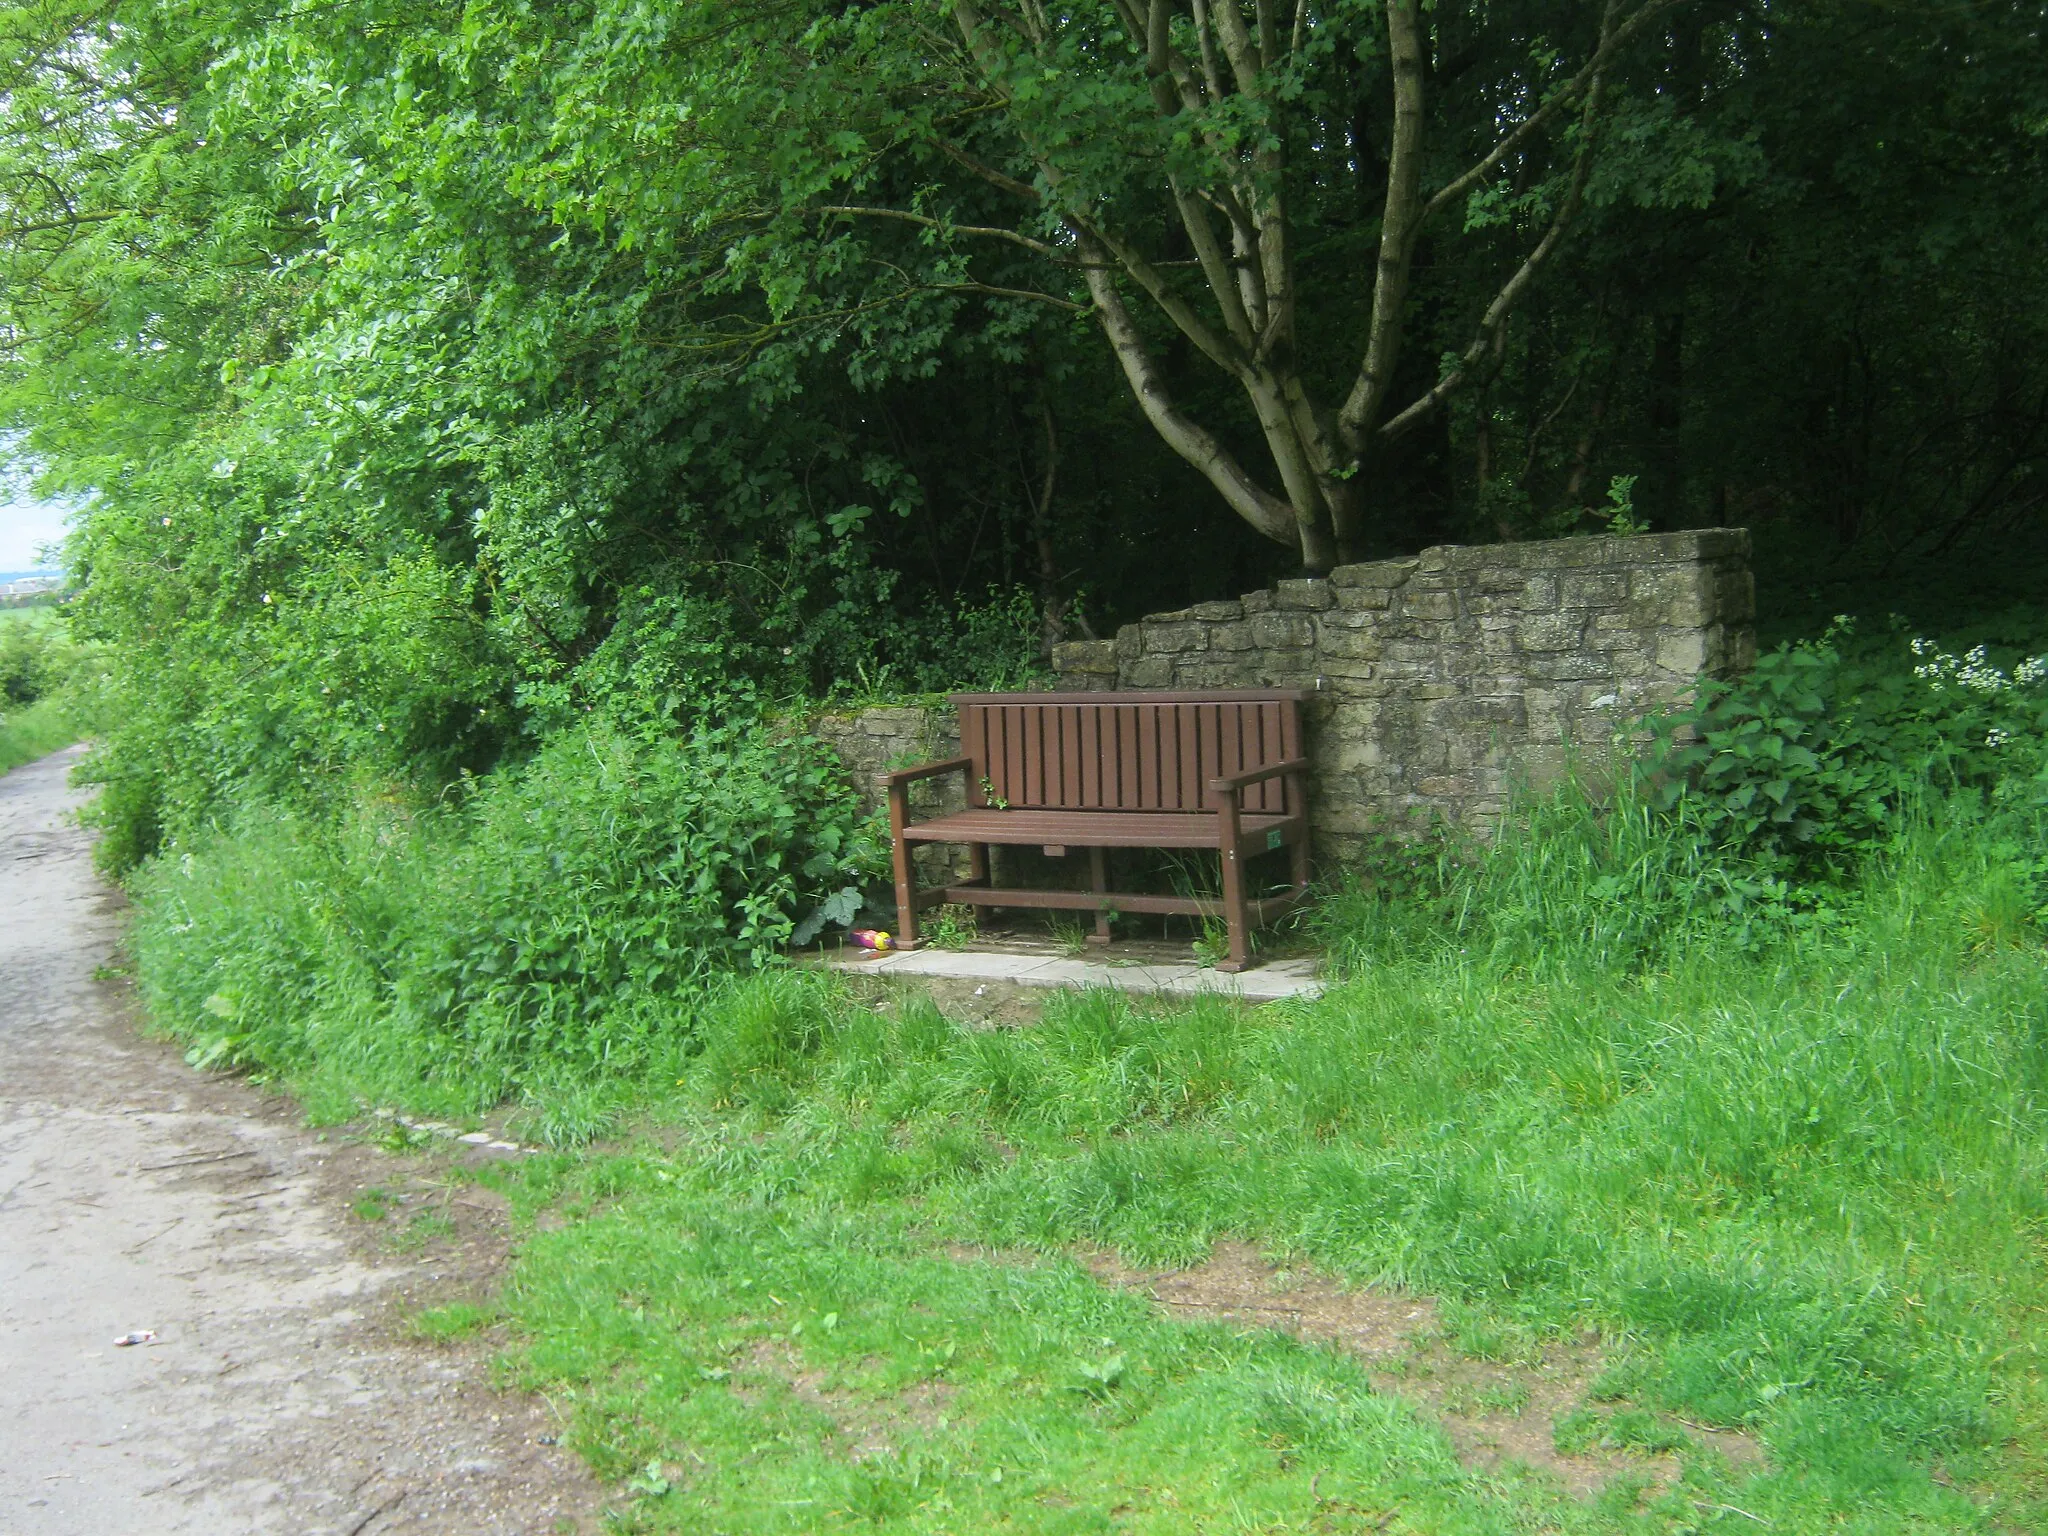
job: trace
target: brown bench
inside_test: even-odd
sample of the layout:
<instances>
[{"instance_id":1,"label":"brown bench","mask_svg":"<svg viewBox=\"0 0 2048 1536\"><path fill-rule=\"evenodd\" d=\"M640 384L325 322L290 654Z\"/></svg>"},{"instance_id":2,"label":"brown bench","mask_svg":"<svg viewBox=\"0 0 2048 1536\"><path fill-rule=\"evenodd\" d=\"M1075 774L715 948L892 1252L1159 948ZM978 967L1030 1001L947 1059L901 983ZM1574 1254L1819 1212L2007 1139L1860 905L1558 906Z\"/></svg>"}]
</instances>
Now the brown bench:
<instances>
[{"instance_id":1,"label":"brown bench","mask_svg":"<svg viewBox=\"0 0 2048 1536\"><path fill-rule=\"evenodd\" d=\"M918 912L941 903L1095 911L1094 943L1108 943L1110 911L1221 915L1229 928L1228 956L1217 968L1237 972L1248 963L1250 928L1269 921L1298 901L1308 885L1309 859L1301 727L1302 691L1224 690L1209 692L957 694L963 755L884 775L891 822L900 946L916 948ZM1222 859L1222 896L1217 899L1108 891L1103 850L1116 847L1216 850ZM1037 846L1056 858L1081 847L1090 854L1091 891L999 888L990 881L991 844ZM966 778L968 810L913 823L908 790L913 782L957 772ZM917 889L911 849L917 843L961 844L970 850L967 881ZM1248 896L1243 864L1250 857L1284 847L1290 850L1292 890L1263 900Z\"/></svg>"}]
</instances>

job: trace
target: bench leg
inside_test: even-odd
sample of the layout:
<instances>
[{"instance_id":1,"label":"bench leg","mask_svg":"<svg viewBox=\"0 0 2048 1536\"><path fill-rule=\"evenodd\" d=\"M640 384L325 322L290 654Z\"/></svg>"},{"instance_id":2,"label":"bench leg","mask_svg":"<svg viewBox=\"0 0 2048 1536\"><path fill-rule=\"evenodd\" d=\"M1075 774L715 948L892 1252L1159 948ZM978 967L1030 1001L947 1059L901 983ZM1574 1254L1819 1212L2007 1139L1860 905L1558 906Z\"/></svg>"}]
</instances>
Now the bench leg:
<instances>
[{"instance_id":1,"label":"bench leg","mask_svg":"<svg viewBox=\"0 0 2048 1536\"><path fill-rule=\"evenodd\" d=\"M1101 899L1108 892L1105 850L1099 847L1089 848L1092 891L1098 896L1094 932L1088 936L1088 943L1098 946L1106 946L1112 942L1111 922L1106 907Z\"/></svg>"},{"instance_id":2,"label":"bench leg","mask_svg":"<svg viewBox=\"0 0 2048 1536\"><path fill-rule=\"evenodd\" d=\"M1235 793L1221 793L1213 800L1218 813L1224 914L1228 935L1228 956L1217 964L1218 971L1237 972L1244 969L1249 959L1249 934L1250 916L1246 897L1245 878L1239 851L1240 835L1239 807Z\"/></svg>"},{"instance_id":3,"label":"bench leg","mask_svg":"<svg viewBox=\"0 0 2048 1536\"><path fill-rule=\"evenodd\" d=\"M917 944L916 874L911 848L903 834L909 822L908 792L906 785L891 785L889 791L889 810L892 839L893 872L899 924L891 942L898 948L913 949Z\"/></svg>"},{"instance_id":4,"label":"bench leg","mask_svg":"<svg viewBox=\"0 0 2048 1536\"><path fill-rule=\"evenodd\" d=\"M1310 883L1310 848L1306 832L1290 847L1290 854L1292 883L1297 893L1305 893Z\"/></svg>"},{"instance_id":5,"label":"bench leg","mask_svg":"<svg viewBox=\"0 0 2048 1536\"><path fill-rule=\"evenodd\" d=\"M1242 865L1235 849L1224 849L1222 855L1222 897L1228 936L1227 957L1216 965L1216 969L1225 972L1243 971L1249 960L1249 936L1250 917L1246 897Z\"/></svg>"}]
</instances>

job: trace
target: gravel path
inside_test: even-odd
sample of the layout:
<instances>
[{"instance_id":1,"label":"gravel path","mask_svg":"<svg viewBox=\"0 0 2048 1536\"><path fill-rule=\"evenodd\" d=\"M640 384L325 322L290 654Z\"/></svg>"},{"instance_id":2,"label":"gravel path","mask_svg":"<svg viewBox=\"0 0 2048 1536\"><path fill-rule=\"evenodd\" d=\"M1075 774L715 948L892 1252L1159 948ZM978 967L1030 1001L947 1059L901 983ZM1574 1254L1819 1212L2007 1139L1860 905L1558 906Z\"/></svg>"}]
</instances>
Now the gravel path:
<instances>
[{"instance_id":1,"label":"gravel path","mask_svg":"<svg viewBox=\"0 0 2048 1536\"><path fill-rule=\"evenodd\" d=\"M483 1353L413 1344L395 1326L409 1308L440 1296L474 1291L505 1259L503 1221L484 1192L437 1181L425 1161L306 1131L288 1105L238 1081L194 1073L171 1047L137 1036L128 987L115 975L123 918L119 897L95 879L66 778L76 749L0 777L0 1536L171 1536L175 1533L379 1536L386 1532L515 1533L593 1530L601 1492L556 1440L561 1429L541 1402L490 1390ZM434 1240L405 1251L348 1211L355 1191L372 1186L439 1203ZM154 1329L157 1343L117 1349L113 1339L134 1329Z\"/></svg>"}]
</instances>

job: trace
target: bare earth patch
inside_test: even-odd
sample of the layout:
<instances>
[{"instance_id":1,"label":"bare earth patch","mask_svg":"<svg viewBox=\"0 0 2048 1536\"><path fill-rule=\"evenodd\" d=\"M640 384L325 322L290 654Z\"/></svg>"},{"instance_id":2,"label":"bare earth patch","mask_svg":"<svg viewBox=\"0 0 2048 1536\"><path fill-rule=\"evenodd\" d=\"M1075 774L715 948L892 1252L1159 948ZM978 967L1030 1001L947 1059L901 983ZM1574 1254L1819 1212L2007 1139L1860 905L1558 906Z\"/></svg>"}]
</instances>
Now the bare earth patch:
<instances>
[{"instance_id":1,"label":"bare earth patch","mask_svg":"<svg viewBox=\"0 0 2048 1536\"><path fill-rule=\"evenodd\" d=\"M1597 1336L1548 1342L1520 1359L1500 1361L1473 1359L1447 1344L1433 1300L1370 1288L1347 1288L1309 1269L1276 1267L1249 1244L1224 1240L1200 1264L1181 1269L1145 1270L1129 1266L1111 1252L1082 1252L1077 1258L1104 1283L1144 1292L1180 1319L1271 1329L1343 1350L1364 1363L1376 1392L1407 1399L1438 1419L1466 1465L1489 1470L1520 1464L1554 1476L1575 1496L1588 1496L1624 1476L1656 1489L1674 1483L1682 1467L1678 1454L1595 1449L1568 1455L1556 1449L1555 1421L1582 1408L1606 1413L1629 1405L1594 1404L1590 1392L1604 1365ZM1761 1463L1763 1450L1750 1435L1711 1429L1659 1415L1659 1421L1742 1467Z\"/></svg>"}]
</instances>

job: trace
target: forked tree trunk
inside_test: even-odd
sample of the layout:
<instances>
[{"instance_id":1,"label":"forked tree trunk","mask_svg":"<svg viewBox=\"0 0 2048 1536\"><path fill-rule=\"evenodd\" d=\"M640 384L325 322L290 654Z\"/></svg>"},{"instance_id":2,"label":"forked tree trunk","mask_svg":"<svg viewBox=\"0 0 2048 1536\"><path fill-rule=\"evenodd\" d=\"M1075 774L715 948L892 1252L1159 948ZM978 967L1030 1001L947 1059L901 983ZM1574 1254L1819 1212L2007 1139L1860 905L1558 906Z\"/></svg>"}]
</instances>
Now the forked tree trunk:
<instances>
[{"instance_id":1,"label":"forked tree trunk","mask_svg":"<svg viewBox=\"0 0 2048 1536\"><path fill-rule=\"evenodd\" d=\"M1276 120L1292 109L1292 96L1275 88L1311 23L1306 0L1285 8L1273 0L1171 0L1114 0L1125 42L1140 53L1152 109L1212 155L1212 174L1193 191L1170 174L1164 186L1200 271L1205 303L1113 229L1102 205L1072 192L1058 143L1040 144L1020 125L1020 144L1038 172L1032 184L979 161L964 143L939 142L947 157L1011 196L1026 199L1064 226L1071 241L1064 253L1021 229L948 227L920 212L842 208L1002 240L1081 270L1092 311L1148 423L1253 529L1298 551L1305 570L1320 572L1357 555L1362 536L1363 484L1387 446L1428 419L1498 351L1501 328L1576 214L1584 190L1607 66L1623 43L1680 0L1643 0L1623 19L1620 0L1605 0L1597 47L1581 68L1462 173L1427 196L1422 187L1429 38L1420 0L1383 0L1394 108L1379 242L1358 371L1339 409L1319 402L1294 361L1296 278L1284 187L1284 129L1276 128L1250 147L1218 114L1233 97ZM1391 410L1392 382L1402 349L1415 251L1427 222L1487 182L1576 101L1580 132L1565 193L1541 238L1492 297L1466 350L1429 391ZM1129 304L1127 289L1140 293L1204 358L1239 383L1259 424L1278 494L1236 458L1218 436L1181 410ZM1014 62L1055 70L1075 68L1059 47L1061 33L1083 25L1035 0L987 0L1002 12L999 23L983 16L980 0L951 0L980 98L1009 108Z\"/></svg>"}]
</instances>

